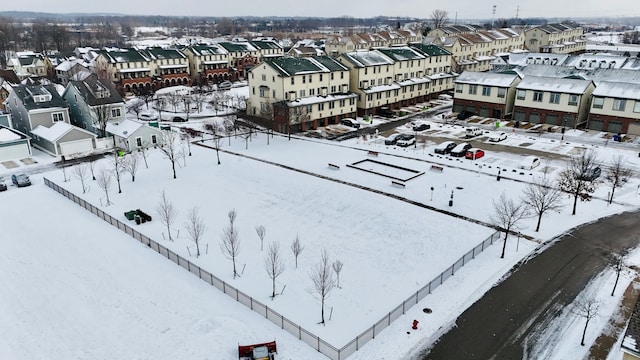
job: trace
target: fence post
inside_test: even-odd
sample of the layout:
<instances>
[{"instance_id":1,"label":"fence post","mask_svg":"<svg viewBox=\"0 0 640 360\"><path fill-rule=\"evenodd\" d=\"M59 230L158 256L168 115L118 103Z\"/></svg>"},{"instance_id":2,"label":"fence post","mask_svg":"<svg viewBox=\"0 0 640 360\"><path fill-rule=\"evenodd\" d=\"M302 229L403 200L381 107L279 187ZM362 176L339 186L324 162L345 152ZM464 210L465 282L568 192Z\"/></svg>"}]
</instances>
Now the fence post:
<instances>
[{"instance_id":1,"label":"fence post","mask_svg":"<svg viewBox=\"0 0 640 360\"><path fill-rule=\"evenodd\" d=\"M299 340L301 340L301 327L302 326L298 325L298 329L299 335L298 333L299 337Z\"/></svg>"},{"instance_id":2,"label":"fence post","mask_svg":"<svg viewBox=\"0 0 640 360\"><path fill-rule=\"evenodd\" d=\"M281 315L281 328L284 329L284 317L285 316Z\"/></svg>"},{"instance_id":3,"label":"fence post","mask_svg":"<svg viewBox=\"0 0 640 360\"><path fill-rule=\"evenodd\" d=\"M419 301L419 291L416 291L416 305Z\"/></svg>"},{"instance_id":4,"label":"fence post","mask_svg":"<svg viewBox=\"0 0 640 360\"><path fill-rule=\"evenodd\" d=\"M373 327L373 334L372 339L375 339L375 330L376 324L374 324Z\"/></svg>"}]
</instances>

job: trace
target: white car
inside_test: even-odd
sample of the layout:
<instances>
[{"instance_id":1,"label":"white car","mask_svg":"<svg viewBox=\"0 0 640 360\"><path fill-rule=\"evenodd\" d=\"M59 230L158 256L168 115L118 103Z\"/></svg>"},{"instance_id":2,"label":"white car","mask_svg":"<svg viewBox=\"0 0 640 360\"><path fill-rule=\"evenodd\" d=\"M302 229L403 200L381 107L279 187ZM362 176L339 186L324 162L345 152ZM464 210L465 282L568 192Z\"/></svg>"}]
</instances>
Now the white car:
<instances>
[{"instance_id":1,"label":"white car","mask_svg":"<svg viewBox=\"0 0 640 360\"><path fill-rule=\"evenodd\" d=\"M489 141L492 142L499 142L505 140L506 140L507 136L506 132L501 131L493 134L489 137Z\"/></svg>"},{"instance_id":2,"label":"white car","mask_svg":"<svg viewBox=\"0 0 640 360\"><path fill-rule=\"evenodd\" d=\"M407 147L415 144L416 140L414 135L406 134L402 134L398 139L396 143L398 146Z\"/></svg>"},{"instance_id":3,"label":"white car","mask_svg":"<svg viewBox=\"0 0 640 360\"><path fill-rule=\"evenodd\" d=\"M540 165L540 160L538 157L534 156L526 156L522 161L519 166L521 169L530 170Z\"/></svg>"}]
</instances>

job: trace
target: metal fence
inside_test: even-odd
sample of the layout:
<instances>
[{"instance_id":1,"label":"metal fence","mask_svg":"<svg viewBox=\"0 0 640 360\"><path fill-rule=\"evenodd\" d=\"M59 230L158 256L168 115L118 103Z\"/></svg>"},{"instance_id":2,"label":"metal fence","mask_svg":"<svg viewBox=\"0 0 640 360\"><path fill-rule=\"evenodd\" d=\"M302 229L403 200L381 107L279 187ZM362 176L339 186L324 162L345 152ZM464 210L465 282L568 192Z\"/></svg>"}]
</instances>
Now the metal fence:
<instances>
[{"instance_id":1,"label":"metal fence","mask_svg":"<svg viewBox=\"0 0 640 360\"><path fill-rule=\"evenodd\" d=\"M496 232L475 247L426 285L408 298L378 321L340 349L335 347L277 312L184 258L162 245L137 231L125 223L115 218L63 188L48 179L44 178L45 185L66 197L115 227L119 229L175 263L267 319L333 360L343 360L357 351L365 344L376 337L379 333L434 290L472 259L499 238L500 233Z\"/></svg>"}]
</instances>

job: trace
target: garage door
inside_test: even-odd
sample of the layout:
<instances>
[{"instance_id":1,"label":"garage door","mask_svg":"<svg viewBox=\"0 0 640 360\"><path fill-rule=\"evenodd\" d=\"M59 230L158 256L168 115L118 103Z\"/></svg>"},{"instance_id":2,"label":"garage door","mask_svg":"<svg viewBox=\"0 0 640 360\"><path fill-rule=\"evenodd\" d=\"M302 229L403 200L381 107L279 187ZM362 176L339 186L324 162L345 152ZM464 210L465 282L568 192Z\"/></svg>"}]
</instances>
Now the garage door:
<instances>
[{"instance_id":1,"label":"garage door","mask_svg":"<svg viewBox=\"0 0 640 360\"><path fill-rule=\"evenodd\" d=\"M593 119L592 118L589 122L589 129L598 131L602 131L603 127L603 120Z\"/></svg>"},{"instance_id":2,"label":"garage door","mask_svg":"<svg viewBox=\"0 0 640 360\"><path fill-rule=\"evenodd\" d=\"M531 113L529 116L529 122L534 123L540 123L540 115L537 113Z\"/></svg>"},{"instance_id":3,"label":"garage door","mask_svg":"<svg viewBox=\"0 0 640 360\"><path fill-rule=\"evenodd\" d=\"M633 135L640 135L640 123L634 123L628 125L628 134Z\"/></svg>"},{"instance_id":4,"label":"garage door","mask_svg":"<svg viewBox=\"0 0 640 360\"><path fill-rule=\"evenodd\" d=\"M551 115L549 114L545 116L545 123L548 124L553 125L557 125L558 121L558 119L557 115Z\"/></svg>"},{"instance_id":5,"label":"garage door","mask_svg":"<svg viewBox=\"0 0 640 360\"><path fill-rule=\"evenodd\" d=\"M30 156L28 144L24 143L20 143L22 144L18 144L7 146L0 146L0 161L20 159Z\"/></svg>"},{"instance_id":6,"label":"garage door","mask_svg":"<svg viewBox=\"0 0 640 360\"><path fill-rule=\"evenodd\" d=\"M616 122L612 121L608 123L607 131L613 133L621 133L623 124L620 122Z\"/></svg>"},{"instance_id":7,"label":"garage door","mask_svg":"<svg viewBox=\"0 0 640 360\"><path fill-rule=\"evenodd\" d=\"M88 138L90 139L85 139L68 142L62 143L60 145L61 154L59 155L67 156L81 153L85 153L93 151L92 139Z\"/></svg>"}]
</instances>

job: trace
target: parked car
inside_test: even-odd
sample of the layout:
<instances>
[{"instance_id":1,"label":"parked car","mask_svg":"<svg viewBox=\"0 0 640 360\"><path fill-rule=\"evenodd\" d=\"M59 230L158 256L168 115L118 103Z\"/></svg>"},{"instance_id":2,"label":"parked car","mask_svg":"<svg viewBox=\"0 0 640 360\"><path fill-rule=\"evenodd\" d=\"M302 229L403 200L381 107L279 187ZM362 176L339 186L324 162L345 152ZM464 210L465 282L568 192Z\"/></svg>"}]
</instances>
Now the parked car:
<instances>
[{"instance_id":1,"label":"parked car","mask_svg":"<svg viewBox=\"0 0 640 360\"><path fill-rule=\"evenodd\" d=\"M7 189L7 187L5 183L4 184L4 179L0 177L0 191L6 191Z\"/></svg>"},{"instance_id":2,"label":"parked car","mask_svg":"<svg viewBox=\"0 0 640 360\"><path fill-rule=\"evenodd\" d=\"M18 186L19 187L23 187L30 186L31 182L29 178L26 174L13 174L11 178L14 185Z\"/></svg>"},{"instance_id":3,"label":"parked car","mask_svg":"<svg viewBox=\"0 0 640 360\"><path fill-rule=\"evenodd\" d=\"M587 181L593 181L598 178L601 174L601 168L599 167L593 167L595 168L590 168L585 171L585 173L581 174L577 177L578 180Z\"/></svg>"},{"instance_id":4,"label":"parked car","mask_svg":"<svg viewBox=\"0 0 640 360\"><path fill-rule=\"evenodd\" d=\"M422 131L430 129L430 124L426 123L419 123L413 126L413 131Z\"/></svg>"},{"instance_id":5,"label":"parked car","mask_svg":"<svg viewBox=\"0 0 640 360\"><path fill-rule=\"evenodd\" d=\"M476 137L477 136L482 135L482 131L480 128L476 127L470 127L465 129L465 136L468 138Z\"/></svg>"},{"instance_id":6,"label":"parked car","mask_svg":"<svg viewBox=\"0 0 640 360\"><path fill-rule=\"evenodd\" d=\"M455 142L451 141L445 141L438 145L434 150L435 153L440 154L447 154L451 152L457 145Z\"/></svg>"},{"instance_id":7,"label":"parked car","mask_svg":"<svg viewBox=\"0 0 640 360\"><path fill-rule=\"evenodd\" d=\"M355 121L357 120L350 118L344 118L339 122L343 125L344 125L358 129L362 125L359 123Z\"/></svg>"},{"instance_id":8,"label":"parked car","mask_svg":"<svg viewBox=\"0 0 640 360\"><path fill-rule=\"evenodd\" d=\"M484 156L484 154L485 154L483 150L475 148L470 148L465 154L465 158L468 159L473 160L478 159Z\"/></svg>"},{"instance_id":9,"label":"parked car","mask_svg":"<svg viewBox=\"0 0 640 360\"><path fill-rule=\"evenodd\" d=\"M397 116L397 114L393 111L391 110L387 107L381 107L376 113L377 115L388 118L392 118Z\"/></svg>"},{"instance_id":10,"label":"parked car","mask_svg":"<svg viewBox=\"0 0 640 360\"><path fill-rule=\"evenodd\" d=\"M185 122L188 120L184 118L179 116L174 116L172 120L174 122Z\"/></svg>"},{"instance_id":11,"label":"parked car","mask_svg":"<svg viewBox=\"0 0 640 360\"><path fill-rule=\"evenodd\" d=\"M415 144L416 140L414 135L408 134L402 134L398 139L396 143L399 146L406 147Z\"/></svg>"},{"instance_id":12,"label":"parked car","mask_svg":"<svg viewBox=\"0 0 640 360\"><path fill-rule=\"evenodd\" d=\"M140 113L139 118L140 120L147 121L154 121L158 120L158 116L155 114L148 112L142 112L144 113Z\"/></svg>"},{"instance_id":13,"label":"parked car","mask_svg":"<svg viewBox=\"0 0 640 360\"><path fill-rule=\"evenodd\" d=\"M464 142L459 144L456 147L451 150L450 155L454 157L463 157L465 156L467 151L472 148L472 145L468 143Z\"/></svg>"},{"instance_id":14,"label":"parked car","mask_svg":"<svg viewBox=\"0 0 640 360\"><path fill-rule=\"evenodd\" d=\"M470 111L468 111L464 110L466 111L462 111L457 115L457 119L461 120L465 120L474 115L474 113Z\"/></svg>"},{"instance_id":15,"label":"parked car","mask_svg":"<svg viewBox=\"0 0 640 360\"><path fill-rule=\"evenodd\" d=\"M217 89L220 90L228 90L232 87L232 83L229 81L223 81L217 85Z\"/></svg>"},{"instance_id":16,"label":"parked car","mask_svg":"<svg viewBox=\"0 0 640 360\"><path fill-rule=\"evenodd\" d=\"M519 166L521 169L530 170L540 165L540 160L538 157L534 156L526 156L522 161Z\"/></svg>"},{"instance_id":17,"label":"parked car","mask_svg":"<svg viewBox=\"0 0 640 360\"><path fill-rule=\"evenodd\" d=\"M385 145L395 145L399 138L402 134L396 133L391 135L386 139L385 140Z\"/></svg>"},{"instance_id":18,"label":"parked car","mask_svg":"<svg viewBox=\"0 0 640 360\"><path fill-rule=\"evenodd\" d=\"M492 134L489 138L489 141L492 142L499 142L505 140L506 140L507 136L506 132L503 131Z\"/></svg>"}]
</instances>

